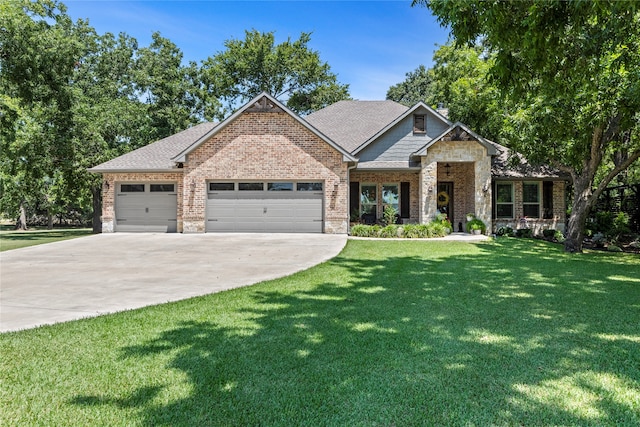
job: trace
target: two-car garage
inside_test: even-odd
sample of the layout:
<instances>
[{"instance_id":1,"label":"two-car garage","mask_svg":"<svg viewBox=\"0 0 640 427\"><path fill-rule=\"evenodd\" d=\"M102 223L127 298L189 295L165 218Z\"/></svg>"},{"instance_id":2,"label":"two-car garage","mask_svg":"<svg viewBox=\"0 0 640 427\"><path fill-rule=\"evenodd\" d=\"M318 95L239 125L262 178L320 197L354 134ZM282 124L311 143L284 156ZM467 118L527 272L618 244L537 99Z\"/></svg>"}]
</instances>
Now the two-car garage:
<instances>
[{"instance_id":1,"label":"two-car garage","mask_svg":"<svg viewBox=\"0 0 640 427\"><path fill-rule=\"evenodd\" d=\"M319 233L323 232L323 182L287 182L277 181L275 182L208 182L208 196L206 208L206 232L288 232Z\"/></svg>"},{"instance_id":2,"label":"two-car garage","mask_svg":"<svg viewBox=\"0 0 640 427\"><path fill-rule=\"evenodd\" d=\"M207 191L205 232L244 232L323 233L323 207L324 195L322 182L268 181L207 182ZM117 183L115 206L116 218L114 231L127 232L177 232L177 195L175 183L135 183Z\"/></svg>"}]
</instances>

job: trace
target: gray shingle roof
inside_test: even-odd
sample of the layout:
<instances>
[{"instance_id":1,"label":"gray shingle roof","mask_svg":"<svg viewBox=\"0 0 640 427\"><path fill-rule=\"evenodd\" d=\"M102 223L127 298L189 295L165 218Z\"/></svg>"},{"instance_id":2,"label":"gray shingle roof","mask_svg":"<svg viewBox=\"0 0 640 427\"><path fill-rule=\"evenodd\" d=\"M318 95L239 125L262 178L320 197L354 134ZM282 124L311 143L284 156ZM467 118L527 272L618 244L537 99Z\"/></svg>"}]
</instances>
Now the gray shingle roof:
<instances>
[{"instance_id":1,"label":"gray shingle roof","mask_svg":"<svg viewBox=\"0 0 640 427\"><path fill-rule=\"evenodd\" d=\"M305 120L336 143L343 147L346 151L352 152L391 122L408 110L408 107L393 101L387 100L383 101L340 101L307 116Z\"/></svg>"},{"instance_id":2,"label":"gray shingle roof","mask_svg":"<svg viewBox=\"0 0 640 427\"><path fill-rule=\"evenodd\" d=\"M141 171L162 171L176 169L176 164L171 159L184 150L195 141L215 127L218 123L202 123L173 135L150 144L89 169L93 172Z\"/></svg>"},{"instance_id":3,"label":"gray shingle roof","mask_svg":"<svg viewBox=\"0 0 640 427\"><path fill-rule=\"evenodd\" d=\"M568 175L548 165L531 165L521 153L514 152L506 147L492 141L486 140L496 148L497 154L492 159L492 165L491 172L493 178L516 179L524 179L528 178L535 179L569 179Z\"/></svg>"}]
</instances>

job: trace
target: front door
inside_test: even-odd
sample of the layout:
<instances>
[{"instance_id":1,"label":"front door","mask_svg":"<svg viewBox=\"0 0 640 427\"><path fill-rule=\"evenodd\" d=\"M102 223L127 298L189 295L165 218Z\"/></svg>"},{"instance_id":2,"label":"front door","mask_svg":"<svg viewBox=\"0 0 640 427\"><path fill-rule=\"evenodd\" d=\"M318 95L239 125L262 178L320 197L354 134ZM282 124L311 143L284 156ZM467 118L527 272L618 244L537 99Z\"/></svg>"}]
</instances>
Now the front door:
<instances>
[{"instance_id":1,"label":"front door","mask_svg":"<svg viewBox=\"0 0 640 427\"><path fill-rule=\"evenodd\" d=\"M439 212L447 215L450 220L453 220L454 215L453 208L454 204L453 203L453 182L439 182L437 186L437 207Z\"/></svg>"}]
</instances>

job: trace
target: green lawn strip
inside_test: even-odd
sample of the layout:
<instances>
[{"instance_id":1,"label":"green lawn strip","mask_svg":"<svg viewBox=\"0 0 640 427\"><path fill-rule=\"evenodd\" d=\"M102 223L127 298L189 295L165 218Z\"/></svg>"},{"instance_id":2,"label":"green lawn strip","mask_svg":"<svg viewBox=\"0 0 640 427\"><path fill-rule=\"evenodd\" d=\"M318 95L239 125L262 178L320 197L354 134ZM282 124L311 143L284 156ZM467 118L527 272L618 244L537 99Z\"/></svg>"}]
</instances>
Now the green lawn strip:
<instances>
[{"instance_id":1,"label":"green lawn strip","mask_svg":"<svg viewBox=\"0 0 640 427\"><path fill-rule=\"evenodd\" d=\"M8 230L6 226L0 232L0 251L4 251L42 244L71 239L92 234L91 229L84 228L80 229L76 228L72 229L56 229L50 230L38 228L34 228L24 231Z\"/></svg>"},{"instance_id":2,"label":"green lawn strip","mask_svg":"<svg viewBox=\"0 0 640 427\"><path fill-rule=\"evenodd\" d=\"M578 255L564 254L560 246L539 241L507 238L480 244L414 241L350 241L344 251L335 259L293 276L227 292L107 316L0 335L0 425L271 425L371 426L376 425L634 425L640 424L640 257L626 254L589 253Z\"/></svg>"}]
</instances>

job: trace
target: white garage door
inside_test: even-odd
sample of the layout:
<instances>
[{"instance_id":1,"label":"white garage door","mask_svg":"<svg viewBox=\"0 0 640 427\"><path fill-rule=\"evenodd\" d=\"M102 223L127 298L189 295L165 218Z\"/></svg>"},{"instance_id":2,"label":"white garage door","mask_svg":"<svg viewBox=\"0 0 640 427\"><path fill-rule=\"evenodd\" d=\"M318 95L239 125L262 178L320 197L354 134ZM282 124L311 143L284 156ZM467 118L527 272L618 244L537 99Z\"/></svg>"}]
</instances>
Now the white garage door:
<instances>
[{"instance_id":1,"label":"white garage door","mask_svg":"<svg viewBox=\"0 0 640 427\"><path fill-rule=\"evenodd\" d=\"M177 232L177 196L175 183L118 183L115 203L116 219L115 230L123 232Z\"/></svg>"},{"instance_id":2,"label":"white garage door","mask_svg":"<svg viewBox=\"0 0 640 427\"><path fill-rule=\"evenodd\" d=\"M207 216L206 232L284 232L319 233L323 232L323 183L319 182L209 182L208 187Z\"/></svg>"}]
</instances>

